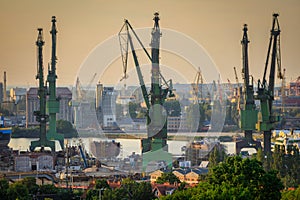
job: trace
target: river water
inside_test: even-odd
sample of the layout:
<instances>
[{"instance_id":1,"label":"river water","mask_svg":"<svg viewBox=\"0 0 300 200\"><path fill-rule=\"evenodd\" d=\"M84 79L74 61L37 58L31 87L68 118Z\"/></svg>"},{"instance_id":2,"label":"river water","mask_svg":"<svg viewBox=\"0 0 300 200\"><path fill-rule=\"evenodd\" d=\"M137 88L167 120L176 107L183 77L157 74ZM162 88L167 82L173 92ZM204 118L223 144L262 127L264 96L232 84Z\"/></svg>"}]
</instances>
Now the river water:
<instances>
[{"instance_id":1,"label":"river water","mask_svg":"<svg viewBox=\"0 0 300 200\"><path fill-rule=\"evenodd\" d=\"M141 143L140 139L114 139L114 141L119 142L121 142L120 143L122 147L119 157L123 158L127 157L133 153L134 152L137 154L141 154ZM27 151L29 151L29 148L31 141L38 140L36 137L36 139L30 138L11 138L11 142L7 145L15 150ZM180 141L168 140L167 142L169 150L169 153L171 153L175 155L180 155L184 152L181 151L182 147L187 145L187 141ZM102 139L98 138L80 138L85 149L89 152L90 152L90 143L93 141L99 141ZM65 144L74 145L79 145L79 141L77 137L72 139L65 139ZM56 141L56 149L57 151L61 150L61 148L58 141ZM112 141L112 139L110 140L107 139L107 141Z\"/></svg>"},{"instance_id":2,"label":"river water","mask_svg":"<svg viewBox=\"0 0 300 200\"><path fill-rule=\"evenodd\" d=\"M119 156L121 158L125 158L132 154L134 152L137 154L141 154L141 143L140 139L114 139L114 141L122 143L121 144L122 148L121 152ZM25 138L11 138L11 140L8 146L16 150L26 151L30 149L29 148L31 141L37 140L39 139ZM182 148L183 146L187 146L188 142L186 141L168 140L167 142L168 146L168 150L170 154L177 155L182 155L183 153ZM102 139L96 138L80 138L84 147L87 152L91 153L90 148L90 143L93 141L99 141ZM235 154L236 152L235 146L235 142L221 142L221 144L225 146L225 151L229 154ZM77 137L72 139L65 139L65 144L74 145L79 145L79 141ZM57 151L61 150L61 148L58 141L56 141L56 149Z\"/></svg>"}]
</instances>

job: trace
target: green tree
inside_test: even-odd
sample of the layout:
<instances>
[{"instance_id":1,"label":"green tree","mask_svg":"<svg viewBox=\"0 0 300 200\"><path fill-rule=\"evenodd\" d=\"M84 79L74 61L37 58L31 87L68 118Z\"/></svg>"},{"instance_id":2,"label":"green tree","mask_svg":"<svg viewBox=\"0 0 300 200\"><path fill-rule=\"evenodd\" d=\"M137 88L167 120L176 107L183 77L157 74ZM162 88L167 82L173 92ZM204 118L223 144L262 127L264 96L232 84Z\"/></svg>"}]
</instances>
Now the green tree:
<instances>
[{"instance_id":1,"label":"green tree","mask_svg":"<svg viewBox=\"0 0 300 200\"><path fill-rule=\"evenodd\" d=\"M103 199L107 199L104 196L105 191L103 192L103 190L106 190L108 191L106 195L107 197L108 195L111 199L111 191L109 191L111 189L106 179L97 179L95 183L95 185L93 189L89 190L88 190L86 198L88 200L98 199L99 195L100 196L99 192L101 192L101 196L103 194Z\"/></svg>"},{"instance_id":2,"label":"green tree","mask_svg":"<svg viewBox=\"0 0 300 200\"><path fill-rule=\"evenodd\" d=\"M260 147L257 151L257 153L255 157L259 162L263 163L264 159L264 154L262 149Z\"/></svg>"},{"instance_id":3,"label":"green tree","mask_svg":"<svg viewBox=\"0 0 300 200\"><path fill-rule=\"evenodd\" d=\"M28 188L29 195L34 195L38 192L39 188L39 187L36 183L36 179L33 177L25 177L24 179L20 180L20 183L26 186L27 190Z\"/></svg>"},{"instance_id":4,"label":"green tree","mask_svg":"<svg viewBox=\"0 0 300 200\"><path fill-rule=\"evenodd\" d=\"M101 190L92 189L90 189L87 191L86 200L94 200L98 199L99 195L99 191Z\"/></svg>"},{"instance_id":5,"label":"green tree","mask_svg":"<svg viewBox=\"0 0 300 200\"><path fill-rule=\"evenodd\" d=\"M173 117L177 117L181 116L181 108L180 104L178 100L169 100L171 101L166 101L165 100L164 105L163 105L167 112L167 115Z\"/></svg>"},{"instance_id":6,"label":"green tree","mask_svg":"<svg viewBox=\"0 0 300 200\"><path fill-rule=\"evenodd\" d=\"M138 183L133 180L129 178L127 178L122 180L121 188L117 188L113 190L108 189L104 190L102 196L100 197L104 200L117 200L122 199L141 200L148 200L155 199L154 193L152 191L151 183L145 182ZM98 198L97 194L99 195L99 191L98 193L94 192L94 196L89 197L89 199L98 199Z\"/></svg>"},{"instance_id":7,"label":"green tree","mask_svg":"<svg viewBox=\"0 0 300 200\"><path fill-rule=\"evenodd\" d=\"M162 184L167 182L171 184L178 183L180 183L180 181L176 175L175 175L171 172L166 172L168 173L163 173L161 177L159 177L156 181L156 183Z\"/></svg>"},{"instance_id":8,"label":"green tree","mask_svg":"<svg viewBox=\"0 0 300 200\"><path fill-rule=\"evenodd\" d=\"M110 189L110 188L109 184L108 184L106 179L97 179L95 183L95 189Z\"/></svg>"},{"instance_id":9,"label":"green tree","mask_svg":"<svg viewBox=\"0 0 300 200\"><path fill-rule=\"evenodd\" d=\"M1 199L5 200L8 199L7 194L8 194L9 184L7 179L3 178L1 179L0 180L0 195Z\"/></svg>"},{"instance_id":10,"label":"green tree","mask_svg":"<svg viewBox=\"0 0 300 200\"><path fill-rule=\"evenodd\" d=\"M26 200L30 199L29 192L26 186L19 181L16 182L9 186L8 193L8 195L9 199L14 200L18 199L19 200Z\"/></svg>"},{"instance_id":11,"label":"green tree","mask_svg":"<svg viewBox=\"0 0 300 200\"><path fill-rule=\"evenodd\" d=\"M129 103L129 114L132 119L136 119L138 111L138 110L140 107L140 105L136 103L130 102Z\"/></svg>"},{"instance_id":12,"label":"green tree","mask_svg":"<svg viewBox=\"0 0 300 200\"><path fill-rule=\"evenodd\" d=\"M50 184L44 184L46 185L41 185L39 188L39 193L42 194L57 194L58 192L58 187L57 189L54 185Z\"/></svg>"},{"instance_id":13,"label":"green tree","mask_svg":"<svg viewBox=\"0 0 300 200\"><path fill-rule=\"evenodd\" d=\"M206 181L199 183L197 187L191 188L181 191L177 191L173 194L162 198L163 199L193 199L215 199L219 200L228 199L255 199L259 200L264 199L280 199L281 195L280 191L284 188L279 178L277 178L276 173L273 171L266 172L263 168L262 163L255 159L243 159L238 156L234 157L228 157L225 161L220 163L211 170L208 175Z\"/></svg>"},{"instance_id":14,"label":"green tree","mask_svg":"<svg viewBox=\"0 0 300 200\"><path fill-rule=\"evenodd\" d=\"M148 182L139 182L137 186L133 193L133 198L137 200L141 199L142 200L148 200L155 199L155 196L152 190L152 187L150 183Z\"/></svg>"},{"instance_id":15,"label":"green tree","mask_svg":"<svg viewBox=\"0 0 300 200\"><path fill-rule=\"evenodd\" d=\"M68 189L60 188L58 188L57 197L61 200L67 200L74 199L73 191Z\"/></svg>"},{"instance_id":16,"label":"green tree","mask_svg":"<svg viewBox=\"0 0 300 200\"><path fill-rule=\"evenodd\" d=\"M78 135L77 131L76 130L71 123L72 122L70 122L66 120L58 120L56 123L57 132L60 133L64 134L65 137L77 137Z\"/></svg>"},{"instance_id":17,"label":"green tree","mask_svg":"<svg viewBox=\"0 0 300 200\"><path fill-rule=\"evenodd\" d=\"M281 182L277 177L275 172L273 171L266 172L263 168L261 163L255 159L243 159L237 156L235 157L228 157L225 162L221 163L214 168L212 170L208 177L209 183L215 185L224 186L220 188L222 192L228 191L228 189L235 194L242 198L241 194L242 195L248 196L247 199L256 199L254 198L263 199L280 199L280 190L284 188Z\"/></svg>"},{"instance_id":18,"label":"green tree","mask_svg":"<svg viewBox=\"0 0 300 200\"><path fill-rule=\"evenodd\" d=\"M212 168L216 166L217 165L225 159L225 152L223 148L221 147L223 146L215 146L212 152L210 153L209 158L209 167Z\"/></svg>"},{"instance_id":19,"label":"green tree","mask_svg":"<svg viewBox=\"0 0 300 200\"><path fill-rule=\"evenodd\" d=\"M185 190L187 185L189 185L185 182L181 182L178 188L179 191Z\"/></svg>"}]
</instances>

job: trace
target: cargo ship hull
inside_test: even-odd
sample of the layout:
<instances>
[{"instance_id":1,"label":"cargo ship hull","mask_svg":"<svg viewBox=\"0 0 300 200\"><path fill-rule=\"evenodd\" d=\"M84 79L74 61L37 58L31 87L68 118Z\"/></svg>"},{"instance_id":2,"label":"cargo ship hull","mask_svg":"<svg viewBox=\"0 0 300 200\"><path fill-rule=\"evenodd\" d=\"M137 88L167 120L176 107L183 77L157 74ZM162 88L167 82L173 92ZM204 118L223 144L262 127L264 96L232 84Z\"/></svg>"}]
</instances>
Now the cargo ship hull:
<instances>
[{"instance_id":1,"label":"cargo ship hull","mask_svg":"<svg viewBox=\"0 0 300 200\"><path fill-rule=\"evenodd\" d=\"M12 128L0 128L0 147L2 147L7 146L10 141L11 138Z\"/></svg>"}]
</instances>

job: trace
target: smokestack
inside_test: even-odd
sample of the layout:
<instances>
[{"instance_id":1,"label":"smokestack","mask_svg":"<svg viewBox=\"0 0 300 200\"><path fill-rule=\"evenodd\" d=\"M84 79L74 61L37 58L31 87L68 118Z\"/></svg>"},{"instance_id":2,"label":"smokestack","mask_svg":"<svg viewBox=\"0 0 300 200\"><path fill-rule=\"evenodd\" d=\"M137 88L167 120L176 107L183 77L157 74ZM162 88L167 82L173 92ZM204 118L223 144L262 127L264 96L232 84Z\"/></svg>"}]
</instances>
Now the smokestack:
<instances>
[{"instance_id":1,"label":"smokestack","mask_svg":"<svg viewBox=\"0 0 300 200\"><path fill-rule=\"evenodd\" d=\"M3 101L7 101L7 97L6 88L6 71L4 71L4 80L3 93Z\"/></svg>"}]
</instances>

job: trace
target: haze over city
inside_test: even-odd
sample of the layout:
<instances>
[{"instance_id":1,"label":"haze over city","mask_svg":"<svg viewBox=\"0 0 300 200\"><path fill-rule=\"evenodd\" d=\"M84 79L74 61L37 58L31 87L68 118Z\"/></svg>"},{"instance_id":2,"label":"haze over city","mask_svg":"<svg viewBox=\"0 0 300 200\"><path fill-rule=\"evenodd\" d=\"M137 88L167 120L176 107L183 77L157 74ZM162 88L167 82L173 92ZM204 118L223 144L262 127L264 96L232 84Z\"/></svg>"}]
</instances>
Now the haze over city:
<instances>
[{"instance_id":1,"label":"haze over city","mask_svg":"<svg viewBox=\"0 0 300 200\"><path fill-rule=\"evenodd\" d=\"M47 66L50 61L51 45L50 35L51 17L56 15L58 32L57 49L57 70L59 86L74 85L81 66L92 51L99 45L118 33L126 17L136 29L153 26L153 13L157 11L160 13L160 24L162 31L162 44L166 36L163 29L170 29L191 38L201 46L211 58L221 75L223 82L227 82L227 78L234 82L233 67L237 67L240 75L242 62L241 49L242 30L243 24L248 23L250 72L256 80L262 77L270 34L273 13L279 13L279 20L281 31L282 68L286 68L287 81L295 79L299 76L299 67L298 61L300 41L296 38L300 35L300 25L298 21L300 17L300 4L299 0L278 1L268 0L240 1L236 0L224 1L220 0L214 1L120 1L89 1L85 2L77 0L67 1L46 1L42 2L34 0L22 1L1 1L0 6L0 42L0 80L3 81L3 71L7 72L7 86L37 86L36 75L36 48L35 43L37 35L37 28L43 28L45 44L44 49L44 61L45 75L47 71ZM163 53L161 57L161 63L173 69L183 76L186 82L192 82L197 68L202 66L185 67L189 65L185 60ZM107 66L106 75L101 75L97 72L91 72L92 74L97 73L95 82L101 81L105 84L115 84L122 77L122 64L120 58L112 61L111 66ZM150 31L147 39L143 40L144 46L149 47L150 39ZM87 81L93 78L88 76Z\"/></svg>"}]
</instances>

